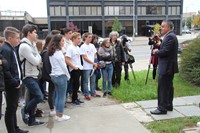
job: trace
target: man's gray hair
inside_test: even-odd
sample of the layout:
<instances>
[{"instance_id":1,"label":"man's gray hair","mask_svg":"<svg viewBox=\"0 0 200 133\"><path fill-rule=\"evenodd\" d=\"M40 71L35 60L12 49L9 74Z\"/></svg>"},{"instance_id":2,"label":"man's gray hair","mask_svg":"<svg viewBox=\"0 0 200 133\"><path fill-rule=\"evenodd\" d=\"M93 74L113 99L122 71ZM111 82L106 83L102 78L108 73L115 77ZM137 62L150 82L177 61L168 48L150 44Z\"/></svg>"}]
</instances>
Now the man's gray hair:
<instances>
[{"instance_id":1,"label":"man's gray hair","mask_svg":"<svg viewBox=\"0 0 200 133\"><path fill-rule=\"evenodd\" d=\"M172 31L174 29L174 25L172 21L168 20L164 20L163 22L165 22L170 28Z\"/></svg>"},{"instance_id":2,"label":"man's gray hair","mask_svg":"<svg viewBox=\"0 0 200 133\"><path fill-rule=\"evenodd\" d=\"M116 31L112 31L111 33L110 31L109 38L112 38L113 35L117 35L115 36L119 37L119 33Z\"/></svg>"}]
</instances>

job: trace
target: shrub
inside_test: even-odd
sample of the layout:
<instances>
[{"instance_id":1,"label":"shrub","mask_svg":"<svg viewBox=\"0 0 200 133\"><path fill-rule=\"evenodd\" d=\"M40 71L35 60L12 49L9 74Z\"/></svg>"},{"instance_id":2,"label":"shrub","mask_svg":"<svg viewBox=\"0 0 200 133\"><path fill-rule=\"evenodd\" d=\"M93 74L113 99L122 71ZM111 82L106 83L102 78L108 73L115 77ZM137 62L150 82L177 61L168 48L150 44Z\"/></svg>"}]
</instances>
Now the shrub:
<instances>
[{"instance_id":1,"label":"shrub","mask_svg":"<svg viewBox=\"0 0 200 133\"><path fill-rule=\"evenodd\" d=\"M191 41L187 47L183 52L181 55L180 66L180 74L182 78L186 80L199 86L200 84L200 36L198 36L198 37Z\"/></svg>"}]
</instances>

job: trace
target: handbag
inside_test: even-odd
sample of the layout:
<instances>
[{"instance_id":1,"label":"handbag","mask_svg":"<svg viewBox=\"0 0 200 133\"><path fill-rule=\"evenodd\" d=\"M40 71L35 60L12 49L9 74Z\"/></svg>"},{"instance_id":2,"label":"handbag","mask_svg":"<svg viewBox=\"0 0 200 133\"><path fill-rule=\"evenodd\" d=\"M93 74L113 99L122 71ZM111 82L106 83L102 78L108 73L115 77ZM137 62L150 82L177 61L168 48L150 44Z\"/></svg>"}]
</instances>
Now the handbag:
<instances>
[{"instance_id":1,"label":"handbag","mask_svg":"<svg viewBox=\"0 0 200 133\"><path fill-rule=\"evenodd\" d=\"M133 56L129 54L127 54L128 59L127 62L128 63L134 63L135 61L135 60L134 56Z\"/></svg>"}]
</instances>

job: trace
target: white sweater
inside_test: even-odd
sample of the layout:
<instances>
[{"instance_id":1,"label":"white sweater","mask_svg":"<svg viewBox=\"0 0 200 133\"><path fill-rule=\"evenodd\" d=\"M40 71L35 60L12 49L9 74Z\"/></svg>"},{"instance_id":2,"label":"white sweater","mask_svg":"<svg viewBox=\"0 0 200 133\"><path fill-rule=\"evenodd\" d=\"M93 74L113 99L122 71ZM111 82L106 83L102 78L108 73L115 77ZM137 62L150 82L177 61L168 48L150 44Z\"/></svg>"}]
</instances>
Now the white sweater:
<instances>
[{"instance_id":1,"label":"white sweater","mask_svg":"<svg viewBox=\"0 0 200 133\"><path fill-rule=\"evenodd\" d=\"M39 70L37 68L38 64L39 66L41 62L41 58L40 54L39 54L35 43L31 43L27 38L24 38L20 41L23 42L27 42L25 43L21 43L19 49L19 53L20 61L24 60L24 58L26 59L25 64L25 77L23 78L30 77L37 78L38 74L39 74ZM23 64L22 67L24 66Z\"/></svg>"}]
</instances>

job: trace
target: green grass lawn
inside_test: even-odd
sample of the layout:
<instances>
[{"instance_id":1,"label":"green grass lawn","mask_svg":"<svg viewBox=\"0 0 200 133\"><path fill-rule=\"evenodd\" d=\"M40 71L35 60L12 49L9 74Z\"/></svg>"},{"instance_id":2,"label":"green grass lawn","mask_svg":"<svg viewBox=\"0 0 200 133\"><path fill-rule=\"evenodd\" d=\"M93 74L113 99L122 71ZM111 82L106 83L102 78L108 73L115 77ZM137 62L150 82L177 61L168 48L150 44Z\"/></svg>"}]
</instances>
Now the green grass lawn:
<instances>
[{"instance_id":1,"label":"green grass lawn","mask_svg":"<svg viewBox=\"0 0 200 133\"><path fill-rule=\"evenodd\" d=\"M196 123L200 121L200 118L198 117L186 117L184 118L178 118L162 121L157 121L146 124L145 127L147 127L147 129L148 129L153 133L181 133L183 129L187 128L191 128L195 127Z\"/></svg>"},{"instance_id":2,"label":"green grass lawn","mask_svg":"<svg viewBox=\"0 0 200 133\"><path fill-rule=\"evenodd\" d=\"M135 73L136 77L136 81L135 81L131 72L129 74L130 81L128 82L124 80L124 73L122 73L122 78L120 87L116 88L112 88L113 96L113 98L123 103L124 102L128 102L139 101L144 100L157 99L157 80L155 81L152 80L152 72L150 71L148 80L147 85L145 85L145 81L147 72L146 70L142 71L136 71ZM200 87L195 86L185 81L179 77L179 74L176 74L174 78L174 93L175 97L185 96L200 95ZM99 82L100 88L101 86L101 79Z\"/></svg>"}]
</instances>

